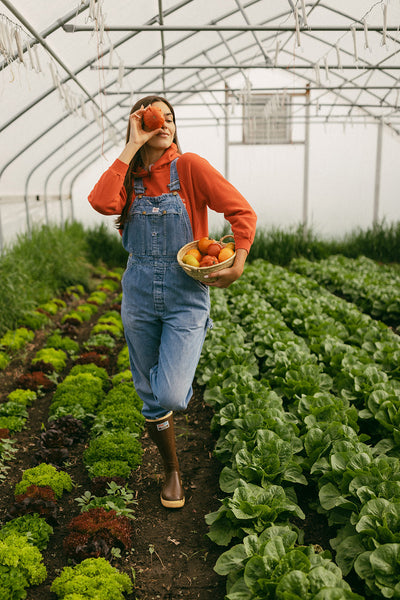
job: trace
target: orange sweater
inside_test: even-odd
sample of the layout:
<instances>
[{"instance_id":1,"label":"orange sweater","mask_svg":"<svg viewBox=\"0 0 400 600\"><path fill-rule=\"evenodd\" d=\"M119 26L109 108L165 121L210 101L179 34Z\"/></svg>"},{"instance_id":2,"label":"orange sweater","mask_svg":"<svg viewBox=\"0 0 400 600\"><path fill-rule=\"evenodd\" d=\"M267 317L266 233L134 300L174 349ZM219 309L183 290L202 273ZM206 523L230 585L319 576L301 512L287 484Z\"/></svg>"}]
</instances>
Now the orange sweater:
<instances>
[{"instance_id":1,"label":"orange sweater","mask_svg":"<svg viewBox=\"0 0 400 600\"><path fill-rule=\"evenodd\" d=\"M151 166L150 170L139 174L143 179L146 196L158 196L168 191L170 164L178 155L177 167L181 188L179 193L188 212L195 240L208 235L208 222L207 207L219 213L223 213L226 219L231 225L237 249L242 248L248 251L254 239L257 216L254 211L242 195L215 169L204 159L193 153L186 153L179 156L176 145L172 144L155 164ZM117 158L102 176L91 192L88 199L95 210L104 215L120 215L126 202L126 191L124 185L124 180L128 165Z\"/></svg>"}]
</instances>

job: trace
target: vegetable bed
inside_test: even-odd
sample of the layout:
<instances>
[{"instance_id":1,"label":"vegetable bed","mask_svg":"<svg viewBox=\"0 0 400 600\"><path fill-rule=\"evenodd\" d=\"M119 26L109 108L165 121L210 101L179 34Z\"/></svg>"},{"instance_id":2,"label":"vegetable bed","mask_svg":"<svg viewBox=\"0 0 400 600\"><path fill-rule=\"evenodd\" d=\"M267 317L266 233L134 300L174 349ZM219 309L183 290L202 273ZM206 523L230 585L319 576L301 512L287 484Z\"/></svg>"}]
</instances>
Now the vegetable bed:
<instances>
[{"instance_id":1,"label":"vegetable bed","mask_svg":"<svg viewBox=\"0 0 400 600\"><path fill-rule=\"evenodd\" d=\"M103 272L90 295L78 287L31 312L29 319L1 340L0 469L1 525L0 532L0 588L4 598L40 600L103 598L150 600L157 598L260 600L266 598L324 600L399 597L400 457L399 453L400 345L396 332L342 297L336 297L313 278L258 260L247 266L242 278L227 290L211 289L214 328L208 333L196 377L195 393L188 412L176 416L177 444L188 502L182 511L167 511L159 504L159 485L162 471L156 451L144 433L139 401L132 386L119 315L119 278Z\"/></svg>"},{"instance_id":2,"label":"vegetable bed","mask_svg":"<svg viewBox=\"0 0 400 600\"><path fill-rule=\"evenodd\" d=\"M400 597L399 570L400 461L399 456L399 338L391 329L362 313L354 306L319 287L315 281L261 261L255 261L236 284L227 290L213 290L215 325L207 339L200 366L199 381L207 386L204 397L215 410L211 428L219 435L215 451L224 466L220 478L220 489L226 494L219 509L207 517L211 539L227 549L217 561L216 571L227 578L227 599L295 598L383 598ZM312 513L315 519L324 519L331 536L329 546L321 549L312 539L304 543L306 532L301 522Z\"/></svg>"},{"instance_id":3,"label":"vegetable bed","mask_svg":"<svg viewBox=\"0 0 400 600\"><path fill-rule=\"evenodd\" d=\"M219 551L205 536L207 528L203 515L216 508L216 494L204 495L205 486L217 490L218 463L210 459L213 443L209 429L210 413L196 391L190 416L177 418L177 436L188 494L186 512L180 511L167 521L159 500L161 469L156 451L143 431L143 418L134 406L137 399L130 380L125 343L121 335L120 321L114 313L119 311L120 289L110 289L103 274L95 291L89 294L82 289L70 290L54 314L38 312L39 323L29 336L9 332L4 341L22 339L23 343L3 345L8 362L0 372L2 408L7 409L7 423L15 428L2 441L0 494L1 530L11 546L0 538L4 558L15 552L21 541L9 536L11 525L18 526L18 538L30 531L38 547L23 541L24 564L5 565L4 579L0 581L0 597L52 600L73 593L73 598L105 597L148 600L157 596L161 590L175 598L191 596L205 599L216 589L223 596L223 579L212 570ZM27 506L39 512L27 525L19 521L21 508ZM121 478L109 478L111 489L97 475L105 469L116 470ZM29 565L27 550L33 555L32 569ZM36 391L21 389L20 385L36 387ZM198 577L199 571L206 574L205 580ZM76 427L78 421L84 422L84 428ZM16 414L15 404L24 410ZM37 486L34 495L29 484ZM57 422L64 430L53 427ZM101 561L86 563L98 557Z\"/></svg>"}]
</instances>

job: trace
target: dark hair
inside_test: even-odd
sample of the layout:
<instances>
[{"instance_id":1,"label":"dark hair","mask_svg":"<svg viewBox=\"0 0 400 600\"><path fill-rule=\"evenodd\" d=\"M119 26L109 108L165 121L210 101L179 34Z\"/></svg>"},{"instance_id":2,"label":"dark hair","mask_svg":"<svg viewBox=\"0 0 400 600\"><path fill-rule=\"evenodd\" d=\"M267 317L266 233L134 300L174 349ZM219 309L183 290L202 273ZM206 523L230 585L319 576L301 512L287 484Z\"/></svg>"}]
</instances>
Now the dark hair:
<instances>
[{"instance_id":1,"label":"dark hair","mask_svg":"<svg viewBox=\"0 0 400 600\"><path fill-rule=\"evenodd\" d=\"M124 181L124 186L126 190L127 197L125 205L120 216L116 221L116 225L118 229L123 229L124 224L127 220L129 211L134 183L134 173L137 172L140 168L144 168L145 163L144 159L146 152L146 148L144 144L135 155L128 166ZM156 102L162 102L166 104L170 110L175 124L176 126L175 113L173 107L165 98L155 95L151 95L140 99L135 103L130 112L130 114L138 110L143 106L144 108ZM177 136L176 127L173 141L177 146L179 152L181 152ZM128 143L130 135L130 121L127 126L126 143Z\"/></svg>"}]
</instances>

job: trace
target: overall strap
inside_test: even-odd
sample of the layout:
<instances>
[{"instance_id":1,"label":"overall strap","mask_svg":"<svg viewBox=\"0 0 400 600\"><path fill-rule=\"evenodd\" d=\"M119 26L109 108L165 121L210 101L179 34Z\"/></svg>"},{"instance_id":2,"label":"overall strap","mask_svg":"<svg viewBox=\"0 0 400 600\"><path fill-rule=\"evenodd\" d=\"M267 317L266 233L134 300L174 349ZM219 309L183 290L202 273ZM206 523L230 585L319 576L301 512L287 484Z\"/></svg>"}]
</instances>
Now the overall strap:
<instances>
[{"instance_id":1,"label":"overall strap","mask_svg":"<svg viewBox=\"0 0 400 600\"><path fill-rule=\"evenodd\" d=\"M134 179L134 189L135 195L144 194L146 189L143 184L143 179L141 178L136 178L138 179Z\"/></svg>"},{"instance_id":2,"label":"overall strap","mask_svg":"<svg viewBox=\"0 0 400 600\"><path fill-rule=\"evenodd\" d=\"M168 185L170 192L180 190L180 183L176 165L178 158L178 157L172 161L170 167L170 182Z\"/></svg>"}]
</instances>

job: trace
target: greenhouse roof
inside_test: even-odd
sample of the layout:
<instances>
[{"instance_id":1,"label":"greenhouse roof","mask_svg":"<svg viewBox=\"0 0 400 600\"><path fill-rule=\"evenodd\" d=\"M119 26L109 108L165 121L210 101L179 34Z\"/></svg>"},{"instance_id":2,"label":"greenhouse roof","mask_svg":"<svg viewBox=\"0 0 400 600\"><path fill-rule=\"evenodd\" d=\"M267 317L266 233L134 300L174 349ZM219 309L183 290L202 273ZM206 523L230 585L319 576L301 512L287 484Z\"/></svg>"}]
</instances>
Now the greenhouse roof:
<instances>
[{"instance_id":1,"label":"greenhouse roof","mask_svg":"<svg viewBox=\"0 0 400 600\"><path fill-rule=\"evenodd\" d=\"M44 0L3 0L0 15L0 46L2 58L1 164L2 196L33 192L32 183L46 190L49 181L61 189L65 181L74 181L89 165L110 148L123 142L130 107L139 97L154 93L166 96L179 112L181 127L202 127L226 124L233 106L244 106L253 95L291 96L293 122L303 122L306 117L312 123L382 123L397 135L400 131L399 104L400 80L400 5L399 1L342 0L85 0L48 2ZM244 120L244 111L236 119Z\"/></svg>"}]
</instances>

